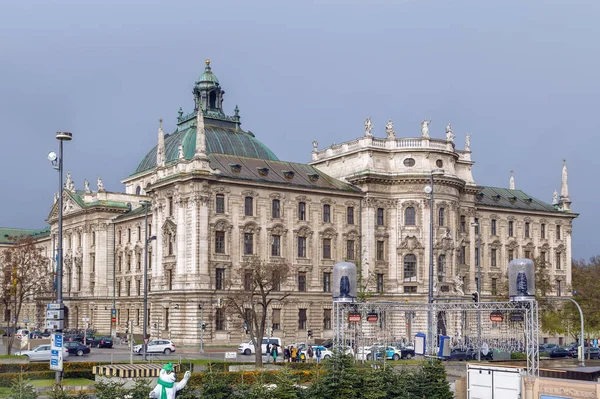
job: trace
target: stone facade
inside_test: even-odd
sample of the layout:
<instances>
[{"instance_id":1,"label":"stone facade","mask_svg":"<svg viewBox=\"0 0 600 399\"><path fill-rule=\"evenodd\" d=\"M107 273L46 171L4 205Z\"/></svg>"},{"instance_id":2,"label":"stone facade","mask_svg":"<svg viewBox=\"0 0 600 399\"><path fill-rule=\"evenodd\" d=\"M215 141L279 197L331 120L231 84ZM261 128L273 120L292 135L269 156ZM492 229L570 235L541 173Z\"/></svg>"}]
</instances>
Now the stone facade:
<instances>
[{"instance_id":1,"label":"stone facade","mask_svg":"<svg viewBox=\"0 0 600 399\"><path fill-rule=\"evenodd\" d=\"M271 308L273 334L291 343L305 339L309 328L317 339L331 337L331 274L334 263L343 260L358 262L375 300L427 302L429 255L434 250L434 295L447 296L468 295L475 290L478 227L481 241L482 291L484 300L500 293L509 259L544 254L552 265L551 272L556 295L565 295L571 278L571 222L578 215L571 213L567 190L556 205L538 201L521 191L480 186L473 180L470 141L462 151L455 148L453 133L441 140L428 137L400 138L389 125L386 139L375 138L371 133L352 141L319 150L315 141L310 165L278 161L268 149L257 149L269 155L269 159L242 153L239 146L257 142L253 133L241 131L238 110L233 118L222 113L222 92L209 67L195 87L195 111L185 116L181 110L176 132L166 136L160 125L157 145L132 175L124 179L125 193L64 190L64 295L68 310L68 328L83 327L82 318L87 316L94 328L105 333L125 332L127 319L133 322L134 333L142 333L144 280L143 276L145 237L157 237L148 244L149 330L152 336L167 337L184 344L199 343L201 321L207 324L203 339L210 344L236 343L248 338L233 316L221 312L225 282L251 254L267 262L289 262L298 274L285 288L293 293L286 304ZM57 227L56 203L47 221L52 233L40 244L48 246L55 240ZM423 189L433 183L434 208L432 213L430 198ZM117 307L116 325L111 325L111 307ZM425 320L416 320L413 329L424 326ZM428 242L433 224L433 249ZM211 103L213 90L221 100ZM566 186L566 165L562 177ZM147 210L142 201L151 201ZM231 137L240 139L237 146Z\"/></svg>"}]
</instances>

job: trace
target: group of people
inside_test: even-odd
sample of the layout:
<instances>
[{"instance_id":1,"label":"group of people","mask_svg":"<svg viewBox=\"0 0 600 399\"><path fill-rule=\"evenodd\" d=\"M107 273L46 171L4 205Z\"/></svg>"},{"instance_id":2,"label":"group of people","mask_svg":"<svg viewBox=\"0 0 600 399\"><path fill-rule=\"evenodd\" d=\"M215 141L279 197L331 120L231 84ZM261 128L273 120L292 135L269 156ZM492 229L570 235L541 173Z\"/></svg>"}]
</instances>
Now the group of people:
<instances>
[{"instance_id":1,"label":"group of people","mask_svg":"<svg viewBox=\"0 0 600 399\"><path fill-rule=\"evenodd\" d=\"M307 361L312 362L315 357L318 364L321 362L322 355L320 347L313 349L312 345L309 345L305 352L302 350L301 346L297 347L293 345L288 345L290 346L285 347L283 352L284 356L284 361L293 362L305 362ZM272 354L274 350L277 351L277 346L275 345L271 348L269 344L267 347L267 353L273 356L273 361L276 362L276 355Z\"/></svg>"}]
</instances>

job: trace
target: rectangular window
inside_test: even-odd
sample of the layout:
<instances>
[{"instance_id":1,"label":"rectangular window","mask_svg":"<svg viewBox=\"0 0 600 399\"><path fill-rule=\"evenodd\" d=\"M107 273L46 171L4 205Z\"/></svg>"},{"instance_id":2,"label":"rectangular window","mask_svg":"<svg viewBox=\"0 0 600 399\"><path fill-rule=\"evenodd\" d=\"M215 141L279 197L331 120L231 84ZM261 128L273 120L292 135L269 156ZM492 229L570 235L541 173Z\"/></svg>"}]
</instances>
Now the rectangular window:
<instances>
[{"instance_id":1,"label":"rectangular window","mask_svg":"<svg viewBox=\"0 0 600 399\"><path fill-rule=\"evenodd\" d=\"M540 254L540 256L544 262L548 260L547 259L546 251L541 251Z\"/></svg>"},{"instance_id":2,"label":"rectangular window","mask_svg":"<svg viewBox=\"0 0 600 399\"><path fill-rule=\"evenodd\" d=\"M278 199L273 199L272 202L272 218L280 218L280 200Z\"/></svg>"},{"instance_id":3,"label":"rectangular window","mask_svg":"<svg viewBox=\"0 0 600 399\"><path fill-rule=\"evenodd\" d=\"M167 288L168 290L172 290L173 276L173 271L171 270L167 270L166 276L167 278Z\"/></svg>"},{"instance_id":4,"label":"rectangular window","mask_svg":"<svg viewBox=\"0 0 600 399\"><path fill-rule=\"evenodd\" d=\"M383 226L384 224L384 209L382 208L377 208L377 225L379 226Z\"/></svg>"},{"instance_id":5,"label":"rectangular window","mask_svg":"<svg viewBox=\"0 0 600 399\"><path fill-rule=\"evenodd\" d=\"M329 272L324 272L323 275L323 292L331 292L331 273Z\"/></svg>"},{"instance_id":6,"label":"rectangular window","mask_svg":"<svg viewBox=\"0 0 600 399\"><path fill-rule=\"evenodd\" d=\"M491 222L491 234L492 236L496 236L497 234L497 226L496 219L492 219Z\"/></svg>"},{"instance_id":7,"label":"rectangular window","mask_svg":"<svg viewBox=\"0 0 600 399\"><path fill-rule=\"evenodd\" d=\"M475 235L479 235L480 229L479 220L480 219L476 218L474 220L474 231Z\"/></svg>"},{"instance_id":8,"label":"rectangular window","mask_svg":"<svg viewBox=\"0 0 600 399\"><path fill-rule=\"evenodd\" d=\"M348 207L347 210L347 224L350 225L354 225L354 207Z\"/></svg>"},{"instance_id":9,"label":"rectangular window","mask_svg":"<svg viewBox=\"0 0 600 399\"><path fill-rule=\"evenodd\" d=\"M479 285L479 281L478 277L475 277L475 290L480 292L480 288L481 288Z\"/></svg>"},{"instance_id":10,"label":"rectangular window","mask_svg":"<svg viewBox=\"0 0 600 399\"><path fill-rule=\"evenodd\" d=\"M479 252L479 248L477 247L475 247L475 265L478 266L479 266L480 259Z\"/></svg>"},{"instance_id":11,"label":"rectangular window","mask_svg":"<svg viewBox=\"0 0 600 399\"><path fill-rule=\"evenodd\" d=\"M253 287L253 272L251 271L245 271L244 274L244 290L247 291L252 291Z\"/></svg>"},{"instance_id":12,"label":"rectangular window","mask_svg":"<svg viewBox=\"0 0 600 399\"><path fill-rule=\"evenodd\" d=\"M323 222L328 223L332 222L331 221L331 206L328 204L324 204L323 207Z\"/></svg>"},{"instance_id":13,"label":"rectangular window","mask_svg":"<svg viewBox=\"0 0 600 399\"><path fill-rule=\"evenodd\" d=\"M466 246L461 246L459 252L459 263L462 264L466 264Z\"/></svg>"},{"instance_id":14,"label":"rectangular window","mask_svg":"<svg viewBox=\"0 0 600 399\"><path fill-rule=\"evenodd\" d=\"M513 237L514 235L514 223L513 221L509 221L508 224L508 233L509 237Z\"/></svg>"},{"instance_id":15,"label":"rectangular window","mask_svg":"<svg viewBox=\"0 0 600 399\"><path fill-rule=\"evenodd\" d=\"M556 269L559 270L561 269L561 254L562 253L558 252L556 254L556 259L555 266L556 264Z\"/></svg>"},{"instance_id":16,"label":"rectangular window","mask_svg":"<svg viewBox=\"0 0 600 399\"><path fill-rule=\"evenodd\" d=\"M562 297L562 282L561 280L557 280L556 283L556 295L560 297L561 295Z\"/></svg>"},{"instance_id":17,"label":"rectangular window","mask_svg":"<svg viewBox=\"0 0 600 399\"><path fill-rule=\"evenodd\" d=\"M561 227L562 226L558 225L556 227L556 240L560 240L561 238Z\"/></svg>"},{"instance_id":18,"label":"rectangular window","mask_svg":"<svg viewBox=\"0 0 600 399\"><path fill-rule=\"evenodd\" d=\"M168 208L169 216L173 216L174 212L174 210L173 197L168 197Z\"/></svg>"},{"instance_id":19,"label":"rectangular window","mask_svg":"<svg viewBox=\"0 0 600 399\"><path fill-rule=\"evenodd\" d=\"M136 312L136 325L140 326L140 309L137 309Z\"/></svg>"},{"instance_id":20,"label":"rectangular window","mask_svg":"<svg viewBox=\"0 0 600 399\"><path fill-rule=\"evenodd\" d=\"M376 288L378 293L383 293L384 291L384 274L379 273L379 274L376 275Z\"/></svg>"},{"instance_id":21,"label":"rectangular window","mask_svg":"<svg viewBox=\"0 0 600 399\"><path fill-rule=\"evenodd\" d=\"M331 309L324 309L323 314L323 329L326 330L330 330L332 329L331 314Z\"/></svg>"},{"instance_id":22,"label":"rectangular window","mask_svg":"<svg viewBox=\"0 0 600 399\"><path fill-rule=\"evenodd\" d=\"M281 328L281 310L279 309L273 309L272 312L272 329L275 330L280 330Z\"/></svg>"},{"instance_id":23,"label":"rectangular window","mask_svg":"<svg viewBox=\"0 0 600 399\"><path fill-rule=\"evenodd\" d=\"M306 282L306 272L299 272L298 275L298 291L302 292L306 292L306 287L307 289Z\"/></svg>"},{"instance_id":24,"label":"rectangular window","mask_svg":"<svg viewBox=\"0 0 600 399\"><path fill-rule=\"evenodd\" d=\"M529 250L525 250L527 251L524 251L524 254L525 258L530 259L531 259L531 252Z\"/></svg>"},{"instance_id":25,"label":"rectangular window","mask_svg":"<svg viewBox=\"0 0 600 399\"><path fill-rule=\"evenodd\" d=\"M118 234L118 243L119 245L122 244L122 231L119 231Z\"/></svg>"},{"instance_id":26,"label":"rectangular window","mask_svg":"<svg viewBox=\"0 0 600 399\"><path fill-rule=\"evenodd\" d=\"M492 248L490 252L491 256L491 265L492 267L496 267L497 265L497 249L493 248Z\"/></svg>"},{"instance_id":27,"label":"rectangular window","mask_svg":"<svg viewBox=\"0 0 600 399\"><path fill-rule=\"evenodd\" d=\"M91 272L94 273L95 273L95 254L91 254L90 256L91 264Z\"/></svg>"},{"instance_id":28,"label":"rectangular window","mask_svg":"<svg viewBox=\"0 0 600 399\"><path fill-rule=\"evenodd\" d=\"M152 224L149 223L148 226L148 236L149 238L152 234Z\"/></svg>"},{"instance_id":29,"label":"rectangular window","mask_svg":"<svg viewBox=\"0 0 600 399\"><path fill-rule=\"evenodd\" d=\"M151 290L151 280L149 277L147 285L148 291L149 293Z\"/></svg>"},{"instance_id":30,"label":"rectangular window","mask_svg":"<svg viewBox=\"0 0 600 399\"><path fill-rule=\"evenodd\" d=\"M130 271L131 269L131 255L127 255L127 271Z\"/></svg>"},{"instance_id":31,"label":"rectangular window","mask_svg":"<svg viewBox=\"0 0 600 399\"><path fill-rule=\"evenodd\" d=\"M274 270L272 274L272 283L273 291L281 291L281 278L280 273L278 270Z\"/></svg>"},{"instance_id":32,"label":"rectangular window","mask_svg":"<svg viewBox=\"0 0 600 399\"><path fill-rule=\"evenodd\" d=\"M376 260L381 261L383 261L385 258L384 247L384 241L378 240L376 246L377 244L376 251Z\"/></svg>"},{"instance_id":33,"label":"rectangular window","mask_svg":"<svg viewBox=\"0 0 600 399\"><path fill-rule=\"evenodd\" d=\"M137 280L137 285L136 283L137 290L136 288L137 296L139 296L141 295L141 280Z\"/></svg>"},{"instance_id":34,"label":"rectangular window","mask_svg":"<svg viewBox=\"0 0 600 399\"><path fill-rule=\"evenodd\" d=\"M277 235L272 235L271 238L271 255L274 256L281 256L281 236Z\"/></svg>"},{"instance_id":35,"label":"rectangular window","mask_svg":"<svg viewBox=\"0 0 600 399\"><path fill-rule=\"evenodd\" d=\"M491 281L491 294L495 296L496 294L497 296L497 278L492 278Z\"/></svg>"},{"instance_id":36,"label":"rectangular window","mask_svg":"<svg viewBox=\"0 0 600 399\"><path fill-rule=\"evenodd\" d=\"M217 308L215 314L215 330L217 331L221 331L225 330L225 314L224 309L220 308Z\"/></svg>"},{"instance_id":37,"label":"rectangular window","mask_svg":"<svg viewBox=\"0 0 600 399\"><path fill-rule=\"evenodd\" d=\"M546 237L546 226L545 224L541 224L540 229L540 235L542 239L545 239Z\"/></svg>"},{"instance_id":38,"label":"rectangular window","mask_svg":"<svg viewBox=\"0 0 600 399\"><path fill-rule=\"evenodd\" d=\"M299 309L298 316L298 329L301 330L306 330L307 326L307 309Z\"/></svg>"},{"instance_id":39,"label":"rectangular window","mask_svg":"<svg viewBox=\"0 0 600 399\"><path fill-rule=\"evenodd\" d=\"M141 241L141 228L139 225L137 228L137 237L138 241L142 242Z\"/></svg>"},{"instance_id":40,"label":"rectangular window","mask_svg":"<svg viewBox=\"0 0 600 399\"><path fill-rule=\"evenodd\" d=\"M224 289L224 285L225 269L223 268L218 268L216 269L215 278L215 289L218 290L222 290Z\"/></svg>"},{"instance_id":41,"label":"rectangular window","mask_svg":"<svg viewBox=\"0 0 600 399\"><path fill-rule=\"evenodd\" d=\"M216 231L215 234L215 253L219 253L224 254L225 252L225 232L223 231Z\"/></svg>"},{"instance_id":42,"label":"rectangular window","mask_svg":"<svg viewBox=\"0 0 600 399\"><path fill-rule=\"evenodd\" d=\"M224 214L225 212L225 199L223 194L218 194L216 195L215 204L215 212L218 214Z\"/></svg>"},{"instance_id":43,"label":"rectangular window","mask_svg":"<svg viewBox=\"0 0 600 399\"><path fill-rule=\"evenodd\" d=\"M131 228L128 228L127 233L128 231L128 243L131 243Z\"/></svg>"},{"instance_id":44,"label":"rectangular window","mask_svg":"<svg viewBox=\"0 0 600 399\"><path fill-rule=\"evenodd\" d=\"M446 264L445 266L446 260L445 255L439 255L438 258L437 268L438 282L443 282L445 278Z\"/></svg>"},{"instance_id":45,"label":"rectangular window","mask_svg":"<svg viewBox=\"0 0 600 399\"><path fill-rule=\"evenodd\" d=\"M407 294L416 294L417 292L417 287L415 286L404 286L403 289L404 293Z\"/></svg>"},{"instance_id":46,"label":"rectangular window","mask_svg":"<svg viewBox=\"0 0 600 399\"><path fill-rule=\"evenodd\" d=\"M117 296L119 296L120 298L121 294L121 282L117 282Z\"/></svg>"},{"instance_id":47,"label":"rectangular window","mask_svg":"<svg viewBox=\"0 0 600 399\"><path fill-rule=\"evenodd\" d=\"M253 233L245 233L244 236L244 255L251 255L254 253L253 250Z\"/></svg>"},{"instance_id":48,"label":"rectangular window","mask_svg":"<svg viewBox=\"0 0 600 399\"><path fill-rule=\"evenodd\" d=\"M303 221L307 220L306 219L306 203L304 202L299 202L298 205L298 220Z\"/></svg>"},{"instance_id":49,"label":"rectangular window","mask_svg":"<svg viewBox=\"0 0 600 399\"><path fill-rule=\"evenodd\" d=\"M306 257L306 237L298 237L298 257L302 258Z\"/></svg>"},{"instance_id":50,"label":"rectangular window","mask_svg":"<svg viewBox=\"0 0 600 399\"><path fill-rule=\"evenodd\" d=\"M152 270L152 252L148 252L148 269L151 270Z\"/></svg>"},{"instance_id":51,"label":"rectangular window","mask_svg":"<svg viewBox=\"0 0 600 399\"><path fill-rule=\"evenodd\" d=\"M514 250L508 250L508 260L509 262L513 260L514 258Z\"/></svg>"},{"instance_id":52,"label":"rectangular window","mask_svg":"<svg viewBox=\"0 0 600 399\"><path fill-rule=\"evenodd\" d=\"M346 256L347 260L354 260L355 258L355 241L353 240L347 240L347 242L346 246L347 252Z\"/></svg>"},{"instance_id":53,"label":"rectangular window","mask_svg":"<svg viewBox=\"0 0 600 399\"><path fill-rule=\"evenodd\" d=\"M528 222L525 223L525 227L524 234L525 238L529 238L530 236L530 223Z\"/></svg>"},{"instance_id":54,"label":"rectangular window","mask_svg":"<svg viewBox=\"0 0 600 399\"><path fill-rule=\"evenodd\" d=\"M331 239L327 238L324 238L323 241L323 259L331 259Z\"/></svg>"},{"instance_id":55,"label":"rectangular window","mask_svg":"<svg viewBox=\"0 0 600 399\"><path fill-rule=\"evenodd\" d=\"M466 231L466 216L462 215L460 217L460 231L461 233L465 233Z\"/></svg>"},{"instance_id":56,"label":"rectangular window","mask_svg":"<svg viewBox=\"0 0 600 399\"><path fill-rule=\"evenodd\" d=\"M92 281L90 283L90 291L93 296L95 289L95 283L96 282Z\"/></svg>"},{"instance_id":57,"label":"rectangular window","mask_svg":"<svg viewBox=\"0 0 600 399\"><path fill-rule=\"evenodd\" d=\"M247 216L253 216L253 197L249 197L249 196L244 198L244 215Z\"/></svg>"},{"instance_id":58,"label":"rectangular window","mask_svg":"<svg viewBox=\"0 0 600 399\"><path fill-rule=\"evenodd\" d=\"M92 246L95 246L96 244L96 232L92 232ZM81 247L81 244L80 245Z\"/></svg>"}]
</instances>

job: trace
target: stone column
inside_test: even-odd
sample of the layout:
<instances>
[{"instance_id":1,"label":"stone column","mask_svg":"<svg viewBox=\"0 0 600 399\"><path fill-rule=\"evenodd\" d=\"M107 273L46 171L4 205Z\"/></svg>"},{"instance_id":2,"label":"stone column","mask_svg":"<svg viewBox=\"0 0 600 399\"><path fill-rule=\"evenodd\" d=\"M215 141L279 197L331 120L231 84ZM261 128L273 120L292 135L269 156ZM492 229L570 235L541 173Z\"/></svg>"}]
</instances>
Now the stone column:
<instances>
[{"instance_id":1,"label":"stone column","mask_svg":"<svg viewBox=\"0 0 600 399\"><path fill-rule=\"evenodd\" d=\"M163 266L162 262L165 242L165 237L162 228L162 219L164 210L164 206L161 204L155 204L152 213L152 226L156 236L155 244L155 249L152 253L154 259L152 271L152 282L154 287L161 285L157 282L163 278ZM155 289L151 289L151 291L155 291Z\"/></svg>"},{"instance_id":2,"label":"stone column","mask_svg":"<svg viewBox=\"0 0 600 399\"><path fill-rule=\"evenodd\" d=\"M397 248L400 243L399 228L401 209L401 205L399 201L393 200L389 213L389 223L388 230L390 235L388 243L389 275L387 284L392 292L397 292L398 282L398 268L403 263L399 261L398 256ZM395 144L395 141L391 142Z\"/></svg>"},{"instance_id":3,"label":"stone column","mask_svg":"<svg viewBox=\"0 0 600 399\"><path fill-rule=\"evenodd\" d=\"M176 266L173 271L175 273L174 280L176 285L181 285L185 279L186 271L186 237L185 212L187 199L180 197L178 202L176 218L177 218L177 246L176 251L177 255Z\"/></svg>"},{"instance_id":4,"label":"stone column","mask_svg":"<svg viewBox=\"0 0 600 399\"><path fill-rule=\"evenodd\" d=\"M191 265L189 271L193 277L197 277L198 273L198 210L199 202L196 196L190 199L188 206L191 216L191 223L189 227L191 236Z\"/></svg>"},{"instance_id":5,"label":"stone column","mask_svg":"<svg viewBox=\"0 0 600 399\"><path fill-rule=\"evenodd\" d=\"M469 227L468 225L470 241L468 255L469 265L469 291L472 293L477 291L477 284L475 283L475 279L477 276L477 263L476 258L477 236L475 233L475 228L471 223L475 221L468 218ZM482 254L480 252L479 256L481 268L483 272L484 261ZM479 221L480 225L480 234L483 238L481 227L481 217ZM483 284L481 290L483 293Z\"/></svg>"},{"instance_id":6,"label":"stone column","mask_svg":"<svg viewBox=\"0 0 600 399\"><path fill-rule=\"evenodd\" d=\"M566 271L566 275L567 279L566 282L566 286L570 286L572 281L572 229L570 227L566 228L564 234L565 234L566 254L565 264Z\"/></svg>"},{"instance_id":7,"label":"stone column","mask_svg":"<svg viewBox=\"0 0 600 399\"><path fill-rule=\"evenodd\" d=\"M89 289L90 285L90 280L91 266L90 261L91 263L90 249L88 245L88 237L89 233L85 229L81 231L82 237L82 276L85 276L81 284L82 288L81 292L88 296L90 293Z\"/></svg>"},{"instance_id":8,"label":"stone column","mask_svg":"<svg viewBox=\"0 0 600 399\"><path fill-rule=\"evenodd\" d=\"M362 247L360 250L360 255L362 271L362 278L366 281L369 276L369 271L375 267L376 261L376 256L375 237L373 233L375 230L375 215L374 206L371 199L367 199L363 202L362 217L362 229L363 233L362 242ZM372 234L364 234L370 232Z\"/></svg>"}]
</instances>

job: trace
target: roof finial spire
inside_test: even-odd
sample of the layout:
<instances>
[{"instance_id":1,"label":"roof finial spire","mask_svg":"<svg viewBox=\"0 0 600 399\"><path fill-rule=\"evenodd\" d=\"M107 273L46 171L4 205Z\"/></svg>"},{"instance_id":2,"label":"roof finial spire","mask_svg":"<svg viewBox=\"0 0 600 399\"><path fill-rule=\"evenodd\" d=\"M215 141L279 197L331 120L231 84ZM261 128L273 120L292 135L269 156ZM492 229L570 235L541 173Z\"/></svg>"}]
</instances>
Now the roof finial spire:
<instances>
[{"instance_id":1,"label":"roof finial spire","mask_svg":"<svg viewBox=\"0 0 600 399\"><path fill-rule=\"evenodd\" d=\"M511 190L515 190L515 185L514 172L512 169L510 172L511 174L509 183L509 187Z\"/></svg>"},{"instance_id":2,"label":"roof finial spire","mask_svg":"<svg viewBox=\"0 0 600 399\"><path fill-rule=\"evenodd\" d=\"M563 164L561 180L561 188L560 195L559 208L564 211L570 211L570 206L571 202L569 197L568 188L568 174L566 162L566 159L563 159Z\"/></svg>"},{"instance_id":3,"label":"roof finial spire","mask_svg":"<svg viewBox=\"0 0 600 399\"><path fill-rule=\"evenodd\" d=\"M158 138L158 142L156 156L156 163L157 167L163 167L165 164L165 150L164 133L162 125L163 121L162 117L160 120L159 118Z\"/></svg>"},{"instance_id":4,"label":"roof finial spire","mask_svg":"<svg viewBox=\"0 0 600 399\"><path fill-rule=\"evenodd\" d=\"M194 158L204 158L207 156L206 149L205 125L204 118L204 112L202 107L198 107L196 121L197 125L196 134L196 146Z\"/></svg>"}]
</instances>

